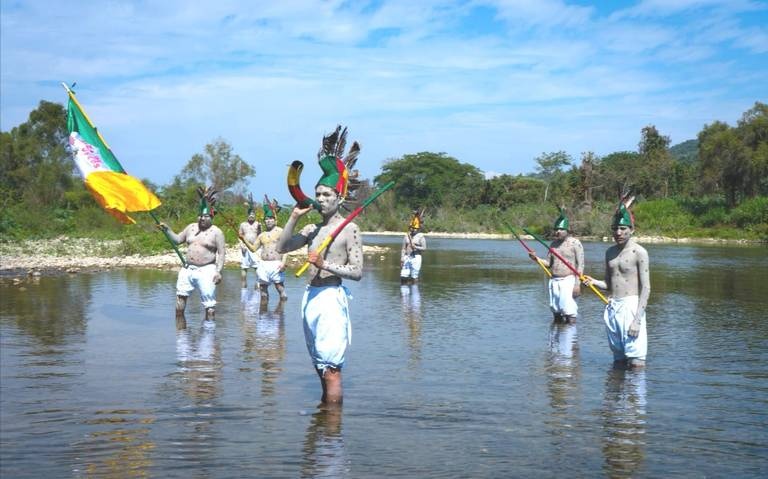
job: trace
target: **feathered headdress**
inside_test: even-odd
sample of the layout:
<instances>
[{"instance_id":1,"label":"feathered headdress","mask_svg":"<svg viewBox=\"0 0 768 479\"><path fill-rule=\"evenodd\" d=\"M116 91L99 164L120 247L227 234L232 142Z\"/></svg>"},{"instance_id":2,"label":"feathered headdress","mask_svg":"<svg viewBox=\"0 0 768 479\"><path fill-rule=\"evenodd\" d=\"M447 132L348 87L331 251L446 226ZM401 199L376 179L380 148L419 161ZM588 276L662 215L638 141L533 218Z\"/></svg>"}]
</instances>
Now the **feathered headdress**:
<instances>
[{"instance_id":1,"label":"feathered headdress","mask_svg":"<svg viewBox=\"0 0 768 479\"><path fill-rule=\"evenodd\" d=\"M569 221L565 213L565 208L559 206L559 217L554 221L553 229L557 230L558 229L562 229L569 230Z\"/></svg>"},{"instance_id":2,"label":"feathered headdress","mask_svg":"<svg viewBox=\"0 0 768 479\"><path fill-rule=\"evenodd\" d=\"M277 214L281 208L275 198L271 202L266 194L264 196L264 202L262 206L264 214L264 218L277 218Z\"/></svg>"},{"instance_id":3,"label":"feathered headdress","mask_svg":"<svg viewBox=\"0 0 768 479\"><path fill-rule=\"evenodd\" d=\"M634 229L635 223L634 216L630 208L636 197L627 192L622 197L615 211L612 222L612 226L627 226Z\"/></svg>"},{"instance_id":4,"label":"feathered headdress","mask_svg":"<svg viewBox=\"0 0 768 479\"><path fill-rule=\"evenodd\" d=\"M253 199L253 197L251 193L248 194L247 202L244 203L247 207L247 212L248 216L255 213L255 209Z\"/></svg>"},{"instance_id":5,"label":"feathered headdress","mask_svg":"<svg viewBox=\"0 0 768 479\"><path fill-rule=\"evenodd\" d=\"M416 229L421 229L423 226L423 219L425 211L425 208L417 208L413 211L411 220L409 224L409 228Z\"/></svg>"},{"instance_id":6,"label":"feathered headdress","mask_svg":"<svg viewBox=\"0 0 768 479\"><path fill-rule=\"evenodd\" d=\"M349 193L361 185L357 180L357 171L352 170L358 158L360 151L360 144L356 141L352 144L345 157L344 152L346 145L347 128L338 125L335 131L323 137L320 149L318 153L318 161L323 173L316 185L323 185L334 189L343 201L347 198ZM288 179L289 192L299 205L304 206L312 205L318 209L318 203L306 195L301 189L299 182L300 175L303 168L303 163L299 161L294 161L289 168Z\"/></svg>"},{"instance_id":7,"label":"feathered headdress","mask_svg":"<svg viewBox=\"0 0 768 479\"><path fill-rule=\"evenodd\" d=\"M218 192L211 186L204 188L200 185L197 189L197 192L200 197L199 212L199 216L206 215L206 214L212 217L216 216L214 207L216 200L216 195Z\"/></svg>"}]
</instances>

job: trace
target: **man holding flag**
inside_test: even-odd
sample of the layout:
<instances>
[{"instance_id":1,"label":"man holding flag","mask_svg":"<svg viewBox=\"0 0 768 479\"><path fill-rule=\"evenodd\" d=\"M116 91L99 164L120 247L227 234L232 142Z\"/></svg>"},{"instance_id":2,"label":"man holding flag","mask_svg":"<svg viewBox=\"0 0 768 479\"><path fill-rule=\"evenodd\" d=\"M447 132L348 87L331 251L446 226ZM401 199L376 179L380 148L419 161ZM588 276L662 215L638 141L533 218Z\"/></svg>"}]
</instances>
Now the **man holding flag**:
<instances>
[{"instance_id":1,"label":"man holding flag","mask_svg":"<svg viewBox=\"0 0 768 479\"><path fill-rule=\"evenodd\" d=\"M199 187L198 192L200 199L198 222L190 224L178 235L171 230L163 222L158 225L175 244L186 243L188 247L187 256L187 265L181 268L178 275L176 287L177 291L176 313L177 317L183 316L189 294L197 287L200 291L202 304L205 309L205 320L214 320L216 303L215 290L216 286L221 280L221 272L224 265L226 250L224 233L211 223L215 213L214 209L215 197L215 192L211 186L206 189Z\"/></svg>"},{"instance_id":2,"label":"man holding flag","mask_svg":"<svg viewBox=\"0 0 768 479\"><path fill-rule=\"evenodd\" d=\"M287 300L284 284L287 254L280 254L277 250L277 242L281 235L283 229L278 227L273 206L265 202L263 208L266 231L258 235L254 243L241 236L241 240L253 255L261 248L261 252L259 256L260 262L257 272L258 284L260 291L260 298L262 303L267 303L269 298L269 285L274 284L281 301Z\"/></svg>"}]
</instances>

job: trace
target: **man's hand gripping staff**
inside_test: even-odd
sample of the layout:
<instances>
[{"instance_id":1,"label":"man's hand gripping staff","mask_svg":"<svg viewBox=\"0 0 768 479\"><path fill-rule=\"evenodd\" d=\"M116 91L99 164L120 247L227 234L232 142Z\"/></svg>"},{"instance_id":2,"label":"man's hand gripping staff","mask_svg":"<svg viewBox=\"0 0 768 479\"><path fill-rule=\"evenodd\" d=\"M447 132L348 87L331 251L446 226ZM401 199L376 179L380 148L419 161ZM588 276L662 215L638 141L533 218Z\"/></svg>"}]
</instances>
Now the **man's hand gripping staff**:
<instances>
[{"instance_id":1,"label":"man's hand gripping staff","mask_svg":"<svg viewBox=\"0 0 768 479\"><path fill-rule=\"evenodd\" d=\"M361 205L354 209L336 229L327 237L323 241L314 252L319 253L323 251L344 228L348 224L363 211L363 209L374 201L383 193L392 187L395 183L393 180L381 187L365 200ZM294 274L297 277L301 276L311 264L309 262L305 262L303 266Z\"/></svg>"},{"instance_id":2,"label":"man's hand gripping staff","mask_svg":"<svg viewBox=\"0 0 768 479\"><path fill-rule=\"evenodd\" d=\"M548 249L548 251L556 257L578 277L582 283L587 284L592 291L606 304L608 304L608 300L598 291L594 285L590 283L588 285L586 282L587 278L582 274L559 254L553 249L542 239L537 235L529 231L525 228L522 228L525 232L533 237Z\"/></svg>"}]
</instances>

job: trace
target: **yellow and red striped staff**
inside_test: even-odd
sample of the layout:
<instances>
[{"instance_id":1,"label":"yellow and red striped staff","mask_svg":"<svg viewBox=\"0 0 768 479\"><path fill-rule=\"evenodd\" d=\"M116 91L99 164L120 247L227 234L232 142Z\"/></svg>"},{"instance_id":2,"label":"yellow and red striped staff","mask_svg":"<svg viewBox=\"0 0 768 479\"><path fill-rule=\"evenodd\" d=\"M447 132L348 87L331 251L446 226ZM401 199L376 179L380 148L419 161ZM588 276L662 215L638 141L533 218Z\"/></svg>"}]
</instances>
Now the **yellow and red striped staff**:
<instances>
[{"instance_id":1,"label":"yellow and red striped staff","mask_svg":"<svg viewBox=\"0 0 768 479\"><path fill-rule=\"evenodd\" d=\"M523 229L525 232L533 237L548 249L549 252L555 256L578 277L583 284L585 280L586 282L586 277L581 273L552 248L542 239L540 237L524 228ZM590 283L588 286L605 304L608 304L608 300L598 291L594 285Z\"/></svg>"}]
</instances>

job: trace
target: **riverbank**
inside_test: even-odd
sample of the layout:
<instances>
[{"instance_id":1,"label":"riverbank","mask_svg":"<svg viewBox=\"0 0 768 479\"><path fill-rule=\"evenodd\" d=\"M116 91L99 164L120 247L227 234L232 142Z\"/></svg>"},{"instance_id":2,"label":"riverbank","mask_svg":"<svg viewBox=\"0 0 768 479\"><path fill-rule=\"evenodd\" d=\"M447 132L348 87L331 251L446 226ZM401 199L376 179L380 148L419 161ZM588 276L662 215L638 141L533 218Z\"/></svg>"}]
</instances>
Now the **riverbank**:
<instances>
[{"instance_id":1,"label":"riverbank","mask_svg":"<svg viewBox=\"0 0 768 479\"><path fill-rule=\"evenodd\" d=\"M7 278L17 278L55 274L88 272L122 268L174 269L180 267L180 260L174 252L154 255L121 255L122 244L120 240L99 240L84 238L71 238L62 236L52 239L0 244L0 276ZM636 237L640 244L674 243L689 244L754 244L755 242L740 240L674 238L659 236ZM512 234L458 233L429 232L425 234L429 238L494 239L515 240ZM226 253L225 266L236 266L240 264L241 254L238 246L229 246ZM388 247L364 245L364 255L382 255L396 250ZM303 262L306 254L306 249L301 249L289 254L289 262L295 263ZM402 236L404 232L370 232L363 235ZM613 240L609 237L580 237L585 241L596 241L609 242ZM531 237L524 235L523 238L532 241Z\"/></svg>"},{"instance_id":2,"label":"riverbank","mask_svg":"<svg viewBox=\"0 0 768 479\"><path fill-rule=\"evenodd\" d=\"M0 276L7 278L16 278L68 273L72 274L123 268L166 269L176 269L180 267L180 259L175 252L153 255L127 255L119 254L123 243L119 240L111 240L107 241L84 238L71 238L63 236L48 240L24 241L11 244L0 244ZM239 266L241 261L240 246L227 246L225 258L225 266ZM288 262L292 264L303 262L306 256L306 247L288 254ZM390 248L365 245L363 251L365 256L386 254Z\"/></svg>"}]
</instances>

